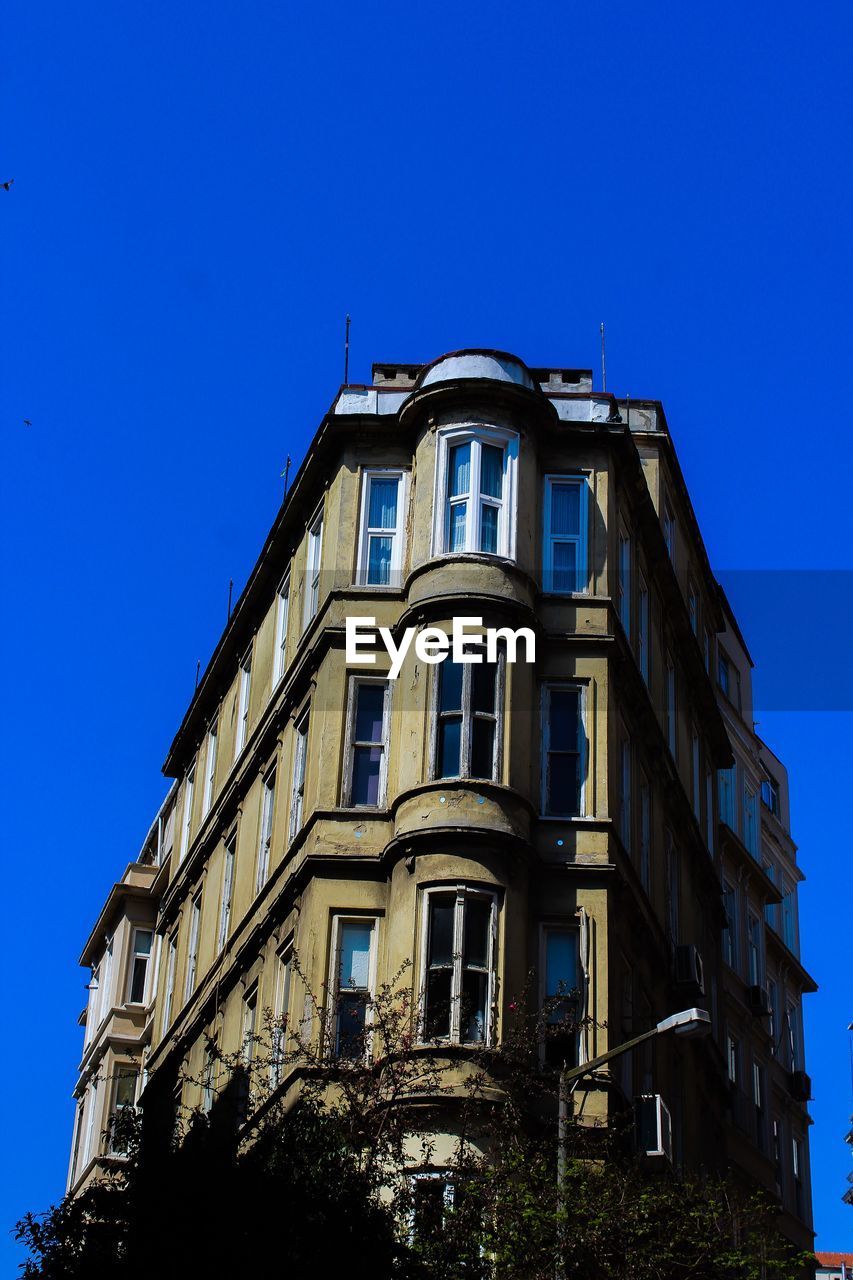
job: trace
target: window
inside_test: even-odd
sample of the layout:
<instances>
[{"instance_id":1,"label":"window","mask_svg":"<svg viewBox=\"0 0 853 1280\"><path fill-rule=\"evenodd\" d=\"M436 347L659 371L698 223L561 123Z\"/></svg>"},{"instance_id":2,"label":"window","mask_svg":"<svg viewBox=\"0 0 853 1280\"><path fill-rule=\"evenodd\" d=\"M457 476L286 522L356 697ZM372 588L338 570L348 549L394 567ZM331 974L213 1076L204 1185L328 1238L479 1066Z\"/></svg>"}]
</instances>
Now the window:
<instances>
[{"instance_id":1,"label":"window","mask_svg":"<svg viewBox=\"0 0 853 1280\"><path fill-rule=\"evenodd\" d=\"M436 554L474 552L511 557L515 555L514 480L518 449L518 436L496 430L477 430L453 429L439 433L437 474L439 482L439 500L435 503L436 522L434 545Z\"/></svg>"},{"instance_id":2,"label":"window","mask_svg":"<svg viewBox=\"0 0 853 1280\"><path fill-rule=\"evenodd\" d=\"M650 891L651 845L651 790L649 780L642 774L640 788L640 833L639 870L641 882L647 893Z\"/></svg>"},{"instance_id":3,"label":"window","mask_svg":"<svg viewBox=\"0 0 853 1280\"><path fill-rule=\"evenodd\" d=\"M202 896L201 889L193 897L190 910L190 919L187 966L184 995L185 1000L189 999L195 989L197 974Z\"/></svg>"},{"instance_id":4,"label":"window","mask_svg":"<svg viewBox=\"0 0 853 1280\"><path fill-rule=\"evenodd\" d=\"M665 686L665 722L667 743L673 758L677 758L677 717L676 694L676 673L674 663L671 655L667 652L666 659Z\"/></svg>"},{"instance_id":5,"label":"window","mask_svg":"<svg viewBox=\"0 0 853 1280\"><path fill-rule=\"evenodd\" d=\"M753 1060L753 1100L755 1116L755 1132L756 1142L761 1152L766 1152L767 1141L765 1104L766 1100L765 1073L764 1068L757 1062Z\"/></svg>"},{"instance_id":6,"label":"window","mask_svg":"<svg viewBox=\"0 0 853 1280\"><path fill-rule=\"evenodd\" d=\"M286 667L287 627L288 629L290 585L290 574L288 571L279 586L276 597L275 649L274 662L273 685L277 684L284 674Z\"/></svg>"},{"instance_id":7,"label":"window","mask_svg":"<svg viewBox=\"0 0 853 1280\"><path fill-rule=\"evenodd\" d=\"M75 1183L79 1167L79 1159L84 1120L84 1099L78 1101L75 1113L75 1118L71 1165L68 1182L69 1191Z\"/></svg>"},{"instance_id":8,"label":"window","mask_svg":"<svg viewBox=\"0 0 853 1280\"><path fill-rule=\"evenodd\" d=\"M163 1011L162 1031L163 1035L171 1025L176 974L177 952L177 931L170 936L168 946L167 969Z\"/></svg>"},{"instance_id":9,"label":"window","mask_svg":"<svg viewBox=\"0 0 853 1280\"><path fill-rule=\"evenodd\" d=\"M663 521L662 519L664 539L669 557L674 567L676 558L676 524L674 515L668 499L664 499L663 514Z\"/></svg>"},{"instance_id":10,"label":"window","mask_svg":"<svg viewBox=\"0 0 853 1280\"><path fill-rule=\"evenodd\" d=\"M680 929L680 871L679 854L672 837L671 833L666 831L666 853L667 882L666 886L667 930L670 941L673 945L679 943Z\"/></svg>"},{"instance_id":11,"label":"window","mask_svg":"<svg viewBox=\"0 0 853 1280\"><path fill-rule=\"evenodd\" d=\"M747 915L748 978L749 984L755 986L763 985L762 934L763 930L761 919L750 909Z\"/></svg>"},{"instance_id":12,"label":"window","mask_svg":"<svg viewBox=\"0 0 853 1280\"><path fill-rule=\"evenodd\" d=\"M799 1137L792 1137L792 1174L795 1191L795 1202L797 1215L803 1219L805 1215L804 1165L804 1143Z\"/></svg>"},{"instance_id":13,"label":"window","mask_svg":"<svg viewBox=\"0 0 853 1280\"><path fill-rule=\"evenodd\" d=\"M786 1019L788 1039L789 1066L792 1071L804 1070L803 1042L802 1033L801 1010L800 1006L794 999L786 1002Z\"/></svg>"},{"instance_id":14,"label":"window","mask_svg":"<svg viewBox=\"0 0 853 1280\"><path fill-rule=\"evenodd\" d=\"M729 769L718 770L718 789L719 819L733 830L737 830L735 802L736 778L736 765L732 765Z\"/></svg>"},{"instance_id":15,"label":"window","mask_svg":"<svg viewBox=\"0 0 853 1280\"><path fill-rule=\"evenodd\" d=\"M797 923L796 918L796 889L786 889L781 905L782 923L782 935L784 943L793 954L798 955Z\"/></svg>"},{"instance_id":16,"label":"window","mask_svg":"<svg viewBox=\"0 0 853 1280\"><path fill-rule=\"evenodd\" d=\"M711 770L706 770L705 800L706 810L706 844L709 851L713 854L714 850L714 817L713 794L713 775Z\"/></svg>"},{"instance_id":17,"label":"window","mask_svg":"<svg viewBox=\"0 0 853 1280\"><path fill-rule=\"evenodd\" d=\"M641 575L639 579L638 602L638 662L641 674L647 686L649 682L649 595L648 586Z\"/></svg>"},{"instance_id":18,"label":"window","mask_svg":"<svg viewBox=\"0 0 853 1280\"><path fill-rule=\"evenodd\" d=\"M116 1069L114 1077L112 1101L109 1129L109 1153L113 1155L122 1155L127 1153L127 1137L125 1111L135 1106L138 1077L138 1072L134 1067L121 1066Z\"/></svg>"},{"instance_id":19,"label":"window","mask_svg":"<svg viewBox=\"0 0 853 1280\"><path fill-rule=\"evenodd\" d=\"M185 783L180 855L179 860L183 860L187 852L189 846L195 783L196 762L194 760L187 773Z\"/></svg>"},{"instance_id":20,"label":"window","mask_svg":"<svg viewBox=\"0 0 853 1280\"><path fill-rule=\"evenodd\" d=\"M541 932L541 1002L545 1026L544 1059L551 1066L574 1065L577 1060L577 1027L580 1009L580 985L578 952L579 936L577 928L563 925L543 925Z\"/></svg>"},{"instance_id":21,"label":"window","mask_svg":"<svg viewBox=\"0 0 853 1280\"><path fill-rule=\"evenodd\" d=\"M545 480L543 552L543 587L546 592L565 594L587 591L589 576L587 549L588 509L588 483L584 477L548 476Z\"/></svg>"},{"instance_id":22,"label":"window","mask_svg":"<svg viewBox=\"0 0 853 1280\"><path fill-rule=\"evenodd\" d=\"M201 1110L203 1115L209 1115L213 1105L215 1095L216 1067L217 1048L209 1039L205 1051L202 1078L202 1089Z\"/></svg>"},{"instance_id":23,"label":"window","mask_svg":"<svg viewBox=\"0 0 853 1280\"><path fill-rule=\"evenodd\" d=\"M542 741L542 807L545 815L566 817L579 816L584 810L584 788L586 765L586 741L583 723L583 692L581 688L555 684L543 686L542 717L543 726Z\"/></svg>"},{"instance_id":24,"label":"window","mask_svg":"<svg viewBox=\"0 0 853 1280\"><path fill-rule=\"evenodd\" d=\"M475 662L456 663L449 657L437 666L436 681L435 778L469 777L496 779L499 772L502 683L501 663Z\"/></svg>"},{"instance_id":25,"label":"window","mask_svg":"<svg viewBox=\"0 0 853 1280\"><path fill-rule=\"evenodd\" d=\"M224 847L223 872L217 940L217 953L221 951L225 945L229 935L233 896L234 874L236 851L237 835L235 830L227 840Z\"/></svg>"},{"instance_id":26,"label":"window","mask_svg":"<svg viewBox=\"0 0 853 1280\"><path fill-rule=\"evenodd\" d=\"M291 842L302 827L307 757L307 743L309 723L309 712L307 708L296 723L294 730L294 759L289 831L289 838Z\"/></svg>"},{"instance_id":27,"label":"window","mask_svg":"<svg viewBox=\"0 0 853 1280\"><path fill-rule=\"evenodd\" d=\"M743 838L745 846L754 859L759 857L758 795L745 781L743 796Z\"/></svg>"},{"instance_id":28,"label":"window","mask_svg":"<svg viewBox=\"0 0 853 1280\"><path fill-rule=\"evenodd\" d=\"M250 648L244 656L240 664L239 673L239 684L237 714L237 724L235 740L235 760L241 752L246 742L248 734L252 668L252 652Z\"/></svg>"},{"instance_id":29,"label":"window","mask_svg":"<svg viewBox=\"0 0 853 1280\"><path fill-rule=\"evenodd\" d=\"M711 634L706 626L703 633L703 651L704 663L706 671L710 676L711 668L711 661L712 645Z\"/></svg>"},{"instance_id":30,"label":"window","mask_svg":"<svg viewBox=\"0 0 853 1280\"><path fill-rule=\"evenodd\" d=\"M208 729L203 800L203 815L206 815L210 808L214 794L215 776L218 747L218 720L216 717L211 723Z\"/></svg>"},{"instance_id":31,"label":"window","mask_svg":"<svg viewBox=\"0 0 853 1280\"><path fill-rule=\"evenodd\" d=\"M734 1085L740 1084L740 1042L730 1035L727 1038L727 1052L728 1074L730 1082Z\"/></svg>"},{"instance_id":32,"label":"window","mask_svg":"<svg viewBox=\"0 0 853 1280\"><path fill-rule=\"evenodd\" d=\"M737 890L730 884L724 881L723 888L723 893L726 922L723 933L723 957L727 964L735 971L739 971L738 918L738 909Z\"/></svg>"},{"instance_id":33,"label":"window","mask_svg":"<svg viewBox=\"0 0 853 1280\"><path fill-rule=\"evenodd\" d=\"M369 470L364 473L362 479L361 521L358 560L358 584L374 586L400 586L402 579L402 569L405 510L406 475L403 471L381 470Z\"/></svg>"},{"instance_id":34,"label":"window","mask_svg":"<svg viewBox=\"0 0 853 1280\"><path fill-rule=\"evenodd\" d=\"M632 842L631 838L632 814L631 790L632 757L630 740L626 738L621 741L620 754L620 837L625 848L630 854Z\"/></svg>"},{"instance_id":35,"label":"window","mask_svg":"<svg viewBox=\"0 0 853 1280\"><path fill-rule=\"evenodd\" d=\"M722 649L718 649L718 684L721 691L726 697L730 697L730 668L728 659Z\"/></svg>"},{"instance_id":36,"label":"window","mask_svg":"<svg viewBox=\"0 0 853 1280\"><path fill-rule=\"evenodd\" d=\"M127 1003L138 1004L143 1004L145 1000L147 987L147 978L152 946L153 932L149 929L135 929L133 935L133 946L130 962L130 969L128 983Z\"/></svg>"},{"instance_id":37,"label":"window","mask_svg":"<svg viewBox=\"0 0 853 1280\"><path fill-rule=\"evenodd\" d=\"M367 1050L366 1035L369 1018L369 1005L374 985L376 924L375 919L335 917L333 929L333 953L332 972L333 994L333 1019L330 1048L335 1057L354 1059L364 1058Z\"/></svg>"},{"instance_id":38,"label":"window","mask_svg":"<svg viewBox=\"0 0 853 1280\"><path fill-rule=\"evenodd\" d=\"M423 952L425 959L423 990L423 1036L425 1040L445 1040L454 1043L485 1043L490 1038L496 923L496 899L494 894L460 885L453 889L428 891L425 895L425 934Z\"/></svg>"},{"instance_id":39,"label":"window","mask_svg":"<svg viewBox=\"0 0 853 1280\"><path fill-rule=\"evenodd\" d=\"M379 806L384 804L386 791L388 726L390 691L388 681L353 678L350 685L350 707L348 721L347 771L344 784L345 804L352 806Z\"/></svg>"},{"instance_id":40,"label":"window","mask_svg":"<svg viewBox=\"0 0 853 1280\"><path fill-rule=\"evenodd\" d=\"M320 571L322 550L323 512L321 506L309 527L307 537L307 554L303 630L316 615L319 603Z\"/></svg>"},{"instance_id":41,"label":"window","mask_svg":"<svg viewBox=\"0 0 853 1280\"><path fill-rule=\"evenodd\" d=\"M272 767L263 780L259 840L255 892L259 893L266 882L269 874L275 802L276 768Z\"/></svg>"},{"instance_id":42,"label":"window","mask_svg":"<svg viewBox=\"0 0 853 1280\"><path fill-rule=\"evenodd\" d=\"M86 1136L84 1152L84 1167L95 1154L95 1122L98 1100L98 1079L94 1076L88 1089Z\"/></svg>"},{"instance_id":43,"label":"window","mask_svg":"<svg viewBox=\"0 0 853 1280\"><path fill-rule=\"evenodd\" d=\"M620 533L618 549L618 610L621 623L630 641L631 635L631 540L627 535Z\"/></svg>"},{"instance_id":44,"label":"window","mask_svg":"<svg viewBox=\"0 0 853 1280\"><path fill-rule=\"evenodd\" d=\"M270 1066L270 1083L274 1089L281 1081L287 1039L287 1032L292 974L292 951L290 946L279 959L276 982Z\"/></svg>"},{"instance_id":45,"label":"window","mask_svg":"<svg viewBox=\"0 0 853 1280\"><path fill-rule=\"evenodd\" d=\"M257 984L244 998L243 1009L241 1045L241 1055L244 1066L249 1067L254 1059L257 1009Z\"/></svg>"},{"instance_id":46,"label":"window","mask_svg":"<svg viewBox=\"0 0 853 1280\"><path fill-rule=\"evenodd\" d=\"M767 990L769 1014L770 1050L772 1056L776 1057L780 1047L781 1024L779 988L775 979L769 978L767 982Z\"/></svg>"},{"instance_id":47,"label":"window","mask_svg":"<svg viewBox=\"0 0 853 1280\"><path fill-rule=\"evenodd\" d=\"M701 761L700 738L697 730L694 725L691 734L691 759L692 793L693 810L697 821L701 821Z\"/></svg>"},{"instance_id":48,"label":"window","mask_svg":"<svg viewBox=\"0 0 853 1280\"><path fill-rule=\"evenodd\" d=\"M760 793L762 802L767 809L776 817L780 817L780 798L779 785L777 781L768 775L761 783Z\"/></svg>"},{"instance_id":49,"label":"window","mask_svg":"<svg viewBox=\"0 0 853 1280\"><path fill-rule=\"evenodd\" d=\"M690 583L688 587L688 608L690 625L694 635L698 635L698 598L697 591L694 584Z\"/></svg>"}]
</instances>

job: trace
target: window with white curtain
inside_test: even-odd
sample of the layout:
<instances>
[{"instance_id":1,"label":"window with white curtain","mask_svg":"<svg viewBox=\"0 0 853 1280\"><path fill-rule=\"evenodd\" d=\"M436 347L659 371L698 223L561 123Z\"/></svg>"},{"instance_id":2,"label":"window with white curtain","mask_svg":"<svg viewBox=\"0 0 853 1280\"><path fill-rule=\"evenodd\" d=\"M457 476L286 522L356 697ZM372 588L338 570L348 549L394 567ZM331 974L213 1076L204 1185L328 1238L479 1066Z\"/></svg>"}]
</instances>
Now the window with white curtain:
<instances>
[{"instance_id":1,"label":"window with white curtain","mask_svg":"<svg viewBox=\"0 0 853 1280\"><path fill-rule=\"evenodd\" d=\"M495 428L450 428L438 432L437 491L433 544L436 554L474 552L513 558L515 554L515 479L518 450L518 435Z\"/></svg>"},{"instance_id":2,"label":"window with white curtain","mask_svg":"<svg viewBox=\"0 0 853 1280\"><path fill-rule=\"evenodd\" d=\"M543 589L547 592L562 594L584 592L588 589L589 577L588 554L588 483L585 477L551 475L545 477L543 547Z\"/></svg>"},{"instance_id":3,"label":"window with white curtain","mask_svg":"<svg viewBox=\"0 0 853 1280\"><path fill-rule=\"evenodd\" d=\"M401 470L371 469L362 474L361 520L358 555L358 584L374 586L400 586L402 579L403 549L407 473Z\"/></svg>"}]
</instances>

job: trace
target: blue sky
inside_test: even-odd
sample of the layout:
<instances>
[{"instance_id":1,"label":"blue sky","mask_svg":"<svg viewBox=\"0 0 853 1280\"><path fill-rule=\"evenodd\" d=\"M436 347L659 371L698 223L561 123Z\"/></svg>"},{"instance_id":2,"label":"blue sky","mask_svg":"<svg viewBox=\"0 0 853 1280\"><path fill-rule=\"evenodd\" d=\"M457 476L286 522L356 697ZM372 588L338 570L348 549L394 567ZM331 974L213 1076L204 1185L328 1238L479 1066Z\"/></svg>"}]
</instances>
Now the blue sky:
<instances>
[{"instance_id":1,"label":"blue sky","mask_svg":"<svg viewBox=\"0 0 853 1280\"><path fill-rule=\"evenodd\" d=\"M771 693L759 727L792 768L795 832L808 878L802 894L803 955L822 986L806 1014L815 1096L812 1156L819 1245L853 1249L853 1212L839 1202L851 1160L842 1140L851 1104L846 1025L853 1016L849 955L852 680L843 644L853 617L849 520L851 482L850 243L853 7L839 0L817 6L653 3L430 4L150 3L131 5L8 0L0 33L0 178L16 181L0 198L3 328L0 350L5 681L3 751L5 888L2 1130L10 1160L0 1186L0 1225L59 1196L65 1181L85 976L74 963L107 889L136 852L165 788L158 767L225 618L229 577L242 586L280 499L284 456L298 460L341 378L343 315L353 314L351 378L367 380L371 360L426 360L457 346L502 346L534 364L596 365L599 321L607 321L609 388L664 400L713 563L720 570L829 570L840 591L812 590L805 626L767 605L767 592L741 591L741 621ZM842 696L812 702L812 681L837 669ZM19 1257L0 1228L0 1260Z\"/></svg>"}]
</instances>

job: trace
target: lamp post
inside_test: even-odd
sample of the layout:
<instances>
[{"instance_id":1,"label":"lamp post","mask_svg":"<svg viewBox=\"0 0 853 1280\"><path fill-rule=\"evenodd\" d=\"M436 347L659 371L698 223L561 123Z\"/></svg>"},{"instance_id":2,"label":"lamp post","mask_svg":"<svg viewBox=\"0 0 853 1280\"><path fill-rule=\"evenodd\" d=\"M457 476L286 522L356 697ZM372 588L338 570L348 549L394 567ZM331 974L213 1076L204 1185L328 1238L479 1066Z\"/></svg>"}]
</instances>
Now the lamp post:
<instances>
[{"instance_id":1,"label":"lamp post","mask_svg":"<svg viewBox=\"0 0 853 1280\"><path fill-rule=\"evenodd\" d=\"M669 1032L690 1038L709 1034L712 1028L709 1013L696 1007L669 1016L660 1021L651 1029L597 1056L584 1064L571 1068L563 1068L560 1075L558 1122L558 1180L561 1188L565 1176L567 1159L568 1100L577 1083L585 1076L651 1038Z\"/></svg>"}]
</instances>

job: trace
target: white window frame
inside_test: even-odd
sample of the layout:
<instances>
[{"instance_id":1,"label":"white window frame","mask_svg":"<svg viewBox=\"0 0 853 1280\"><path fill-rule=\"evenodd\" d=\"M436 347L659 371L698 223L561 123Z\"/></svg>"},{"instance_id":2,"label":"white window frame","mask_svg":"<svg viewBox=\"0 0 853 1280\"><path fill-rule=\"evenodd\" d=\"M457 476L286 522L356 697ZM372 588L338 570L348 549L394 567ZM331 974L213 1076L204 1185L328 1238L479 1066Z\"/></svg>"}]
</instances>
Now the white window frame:
<instances>
[{"instance_id":1,"label":"white window frame","mask_svg":"<svg viewBox=\"0 0 853 1280\"><path fill-rule=\"evenodd\" d=\"M366 997L365 1024L365 1058L369 1057L371 1044L370 1029L372 1022L372 1002L375 997L377 965L379 918L377 914L337 913L333 916L330 955L329 986L331 995L330 1022L328 1029L328 1049L331 1056L339 1058L339 1015L338 1002L342 991L364 993ZM344 927L348 924L362 926L369 925L371 932L368 966L368 983L366 989L350 987L341 988L340 981L341 948Z\"/></svg>"},{"instance_id":2,"label":"white window frame","mask_svg":"<svg viewBox=\"0 0 853 1280\"><path fill-rule=\"evenodd\" d=\"M547 948L547 937L549 933L558 933L572 935L575 951L577 986L577 1020L579 1024L584 1015L586 978L583 962L580 922L576 916L570 919L546 919L539 924L539 962L538 966L539 1010L544 1011L547 1001L561 997L548 995ZM581 1043L581 1034L579 1028L575 1033L575 1045L576 1061L580 1063ZM546 1055L546 1047L544 1040L540 1047L540 1061L544 1062ZM566 993L566 1000L571 999L570 994Z\"/></svg>"},{"instance_id":3,"label":"white window frame","mask_svg":"<svg viewBox=\"0 0 853 1280\"><path fill-rule=\"evenodd\" d=\"M542 683L540 697L541 746L542 750L540 764L540 797L541 815L569 822L575 817L583 817L588 815L587 801L589 762L589 727L587 723L588 707L588 691L585 685L576 682L559 680L549 680ZM549 789L548 759L550 751L550 694L552 690L564 690L579 693L578 749L580 785L579 815L551 814L548 803Z\"/></svg>"},{"instance_id":4,"label":"white window frame","mask_svg":"<svg viewBox=\"0 0 853 1280\"><path fill-rule=\"evenodd\" d=\"M161 1034L165 1035L171 1025L173 1014L174 996L176 977L178 944L177 929L168 938L168 948Z\"/></svg>"},{"instance_id":5,"label":"white window frame","mask_svg":"<svg viewBox=\"0 0 853 1280\"><path fill-rule=\"evenodd\" d=\"M274 762L263 777L256 872L255 893L259 894L269 876L274 825L277 770L277 764Z\"/></svg>"},{"instance_id":6,"label":"white window frame","mask_svg":"<svg viewBox=\"0 0 853 1280\"><path fill-rule=\"evenodd\" d=\"M198 972L198 964L202 902L202 890L198 889L191 899L187 957L187 964L184 987L184 1001L189 1000L196 988Z\"/></svg>"},{"instance_id":7,"label":"white window frame","mask_svg":"<svg viewBox=\"0 0 853 1280\"><path fill-rule=\"evenodd\" d=\"M256 981L243 996L242 1007L240 1057L244 1066L248 1068L254 1059L259 995L258 984Z\"/></svg>"},{"instance_id":8,"label":"white window frame","mask_svg":"<svg viewBox=\"0 0 853 1280\"><path fill-rule=\"evenodd\" d=\"M351 674L349 682L344 755L344 769L342 803L343 807L358 808L383 808L386 802L390 720L391 682L383 677L366 677ZM353 797L355 749L364 746L379 746L382 752L378 793L376 805L356 804ZM359 691L362 686L371 684L382 686L384 691L383 695L382 742L370 743L356 741L355 730Z\"/></svg>"},{"instance_id":9,"label":"white window frame","mask_svg":"<svg viewBox=\"0 0 853 1280\"><path fill-rule=\"evenodd\" d=\"M286 669L286 658L291 576L289 570L285 574L277 590L276 597L275 648L273 683L274 687L281 681Z\"/></svg>"},{"instance_id":10,"label":"white window frame","mask_svg":"<svg viewBox=\"0 0 853 1280\"><path fill-rule=\"evenodd\" d=\"M518 434L501 428L472 423L439 428L436 441L436 488L433 521L433 555L448 555L477 554L512 560L516 558ZM450 552L450 506L448 476L451 448L471 443L469 488L466 500L468 504L465 546L461 549ZM493 446L504 451L502 498L484 497L481 492L481 445ZM497 551L483 552L479 550L481 530L481 504L498 507Z\"/></svg>"},{"instance_id":11,"label":"white window frame","mask_svg":"<svg viewBox=\"0 0 853 1280\"><path fill-rule=\"evenodd\" d=\"M225 841L223 853L223 871L217 939L217 955L222 951L228 939L233 901L234 877L236 856L237 834L235 829Z\"/></svg>"},{"instance_id":12,"label":"white window frame","mask_svg":"<svg viewBox=\"0 0 853 1280\"><path fill-rule=\"evenodd\" d=\"M361 507L356 579L357 585L380 589L397 588L402 584L402 572L405 549L404 545L408 494L408 470L401 468L370 468L362 471L361 486ZM392 528L369 527L370 491L374 479L385 480L397 480L396 525ZM388 583L369 583L369 559L370 539L373 535L392 539L392 548Z\"/></svg>"},{"instance_id":13,"label":"white window frame","mask_svg":"<svg viewBox=\"0 0 853 1280\"><path fill-rule=\"evenodd\" d=\"M618 564L617 581L618 609L619 617L630 644L631 636L631 576L632 544L630 536L621 530L618 537Z\"/></svg>"},{"instance_id":14,"label":"white window frame","mask_svg":"<svg viewBox=\"0 0 853 1280\"><path fill-rule=\"evenodd\" d=\"M324 506L321 502L308 526L306 534L306 562L303 619L303 630L305 630L316 615L319 607L320 585L320 577L322 558L324 515Z\"/></svg>"},{"instance_id":15,"label":"white window frame","mask_svg":"<svg viewBox=\"0 0 853 1280\"><path fill-rule=\"evenodd\" d=\"M441 716L449 713L443 713L439 711L441 673L450 657L434 666L432 681L432 705L434 710L430 725L430 779L454 781L454 777L463 778L476 778L472 771L473 733L473 721L478 718L495 721L492 775L482 781L500 781L503 767L504 706L505 700L505 653L500 649L496 655L495 672L495 713L472 712L473 684L473 666L478 664L462 663L462 674L460 752L460 773L446 779L438 773L438 760L440 739L439 728ZM482 648L476 640L468 646L471 651ZM482 652L482 660L486 661L486 653Z\"/></svg>"},{"instance_id":16,"label":"white window frame","mask_svg":"<svg viewBox=\"0 0 853 1280\"><path fill-rule=\"evenodd\" d=\"M420 1043L444 1043L489 1046L494 1043L498 913L498 896L495 890L472 884L452 882L428 887L422 891L420 955L420 998L418 1036ZM490 920L488 932L488 948L486 998L485 1003L487 1020L483 1041L462 1041L460 1023L463 977L463 937L464 903L470 898L482 898L490 903ZM430 905L433 897L455 895L454 934L451 983L449 1036L426 1040L426 1030Z\"/></svg>"},{"instance_id":17,"label":"white window frame","mask_svg":"<svg viewBox=\"0 0 853 1280\"><path fill-rule=\"evenodd\" d=\"M197 764L197 756L188 768L185 780L184 793L184 804L182 818L181 840L179 855L179 862L182 862L186 855L190 844L190 837L195 789L195 779Z\"/></svg>"},{"instance_id":18,"label":"white window frame","mask_svg":"<svg viewBox=\"0 0 853 1280\"><path fill-rule=\"evenodd\" d=\"M558 474L554 473L543 476L544 489L543 508L543 557L542 580L544 593L572 596L590 594L589 555L588 550L589 538L590 476L585 473L574 473ZM551 521L552 492L554 484L577 484L579 491L579 535L575 538L565 535L552 535L550 531ZM554 582L553 546L555 542L573 542L576 546L576 578L575 589L569 592L558 590Z\"/></svg>"},{"instance_id":19,"label":"white window frame","mask_svg":"<svg viewBox=\"0 0 853 1280\"><path fill-rule=\"evenodd\" d=\"M236 760L245 746L248 736L248 730L251 694L253 650L251 644L244 654L239 665L239 682L235 739L234 759Z\"/></svg>"},{"instance_id":20,"label":"white window frame","mask_svg":"<svg viewBox=\"0 0 853 1280\"><path fill-rule=\"evenodd\" d=\"M208 727L205 762L205 775L202 810L203 818L209 812L214 794L215 776L218 752L218 738L219 720L218 715L213 718Z\"/></svg>"},{"instance_id":21,"label":"white window frame","mask_svg":"<svg viewBox=\"0 0 853 1280\"><path fill-rule=\"evenodd\" d=\"M308 737L310 729L310 707L306 707L294 723L294 746L289 825L289 841L291 843L303 826L303 820L308 747Z\"/></svg>"},{"instance_id":22,"label":"white window frame","mask_svg":"<svg viewBox=\"0 0 853 1280\"><path fill-rule=\"evenodd\" d=\"M637 653L639 669L644 681L648 687L650 670L649 664L650 644L649 634L650 618L650 602L648 585L644 575L640 572L638 583L638 627L637 636L638 644Z\"/></svg>"},{"instance_id":23,"label":"white window frame","mask_svg":"<svg viewBox=\"0 0 853 1280\"><path fill-rule=\"evenodd\" d=\"M110 1094L110 1102L108 1126L107 1153L113 1157L126 1156L126 1151L122 1151L114 1145L116 1140L115 1126L120 1113L128 1108L135 1108L139 1090L139 1070L131 1063L115 1063ZM135 1080L133 1102L118 1103L118 1097L120 1077L131 1077Z\"/></svg>"},{"instance_id":24,"label":"white window frame","mask_svg":"<svg viewBox=\"0 0 853 1280\"><path fill-rule=\"evenodd\" d=\"M94 1128L98 1097L98 1077L94 1076L88 1087L87 1094L86 1135L85 1140L83 1166L84 1170L95 1154L93 1150L94 1142Z\"/></svg>"},{"instance_id":25,"label":"white window frame","mask_svg":"<svg viewBox=\"0 0 853 1280\"><path fill-rule=\"evenodd\" d=\"M154 931L153 926L134 926L132 932L132 943L130 951L126 988L126 997L125 1004L130 1005L140 1005L145 1006L147 1002L150 983L151 967L154 951ZM142 995L141 999L137 1001L132 1000L132 990L134 979L135 962L138 958L146 961ZM148 953L141 953L137 951L137 938L140 933L149 933L151 940Z\"/></svg>"},{"instance_id":26,"label":"white window frame","mask_svg":"<svg viewBox=\"0 0 853 1280\"><path fill-rule=\"evenodd\" d=\"M286 1053L286 1047L289 1036L288 1025L293 973L293 944L291 939L279 954L276 976L273 1015L274 1019L270 1058L270 1084L273 1089L280 1085L282 1074L282 1060Z\"/></svg>"}]
</instances>

